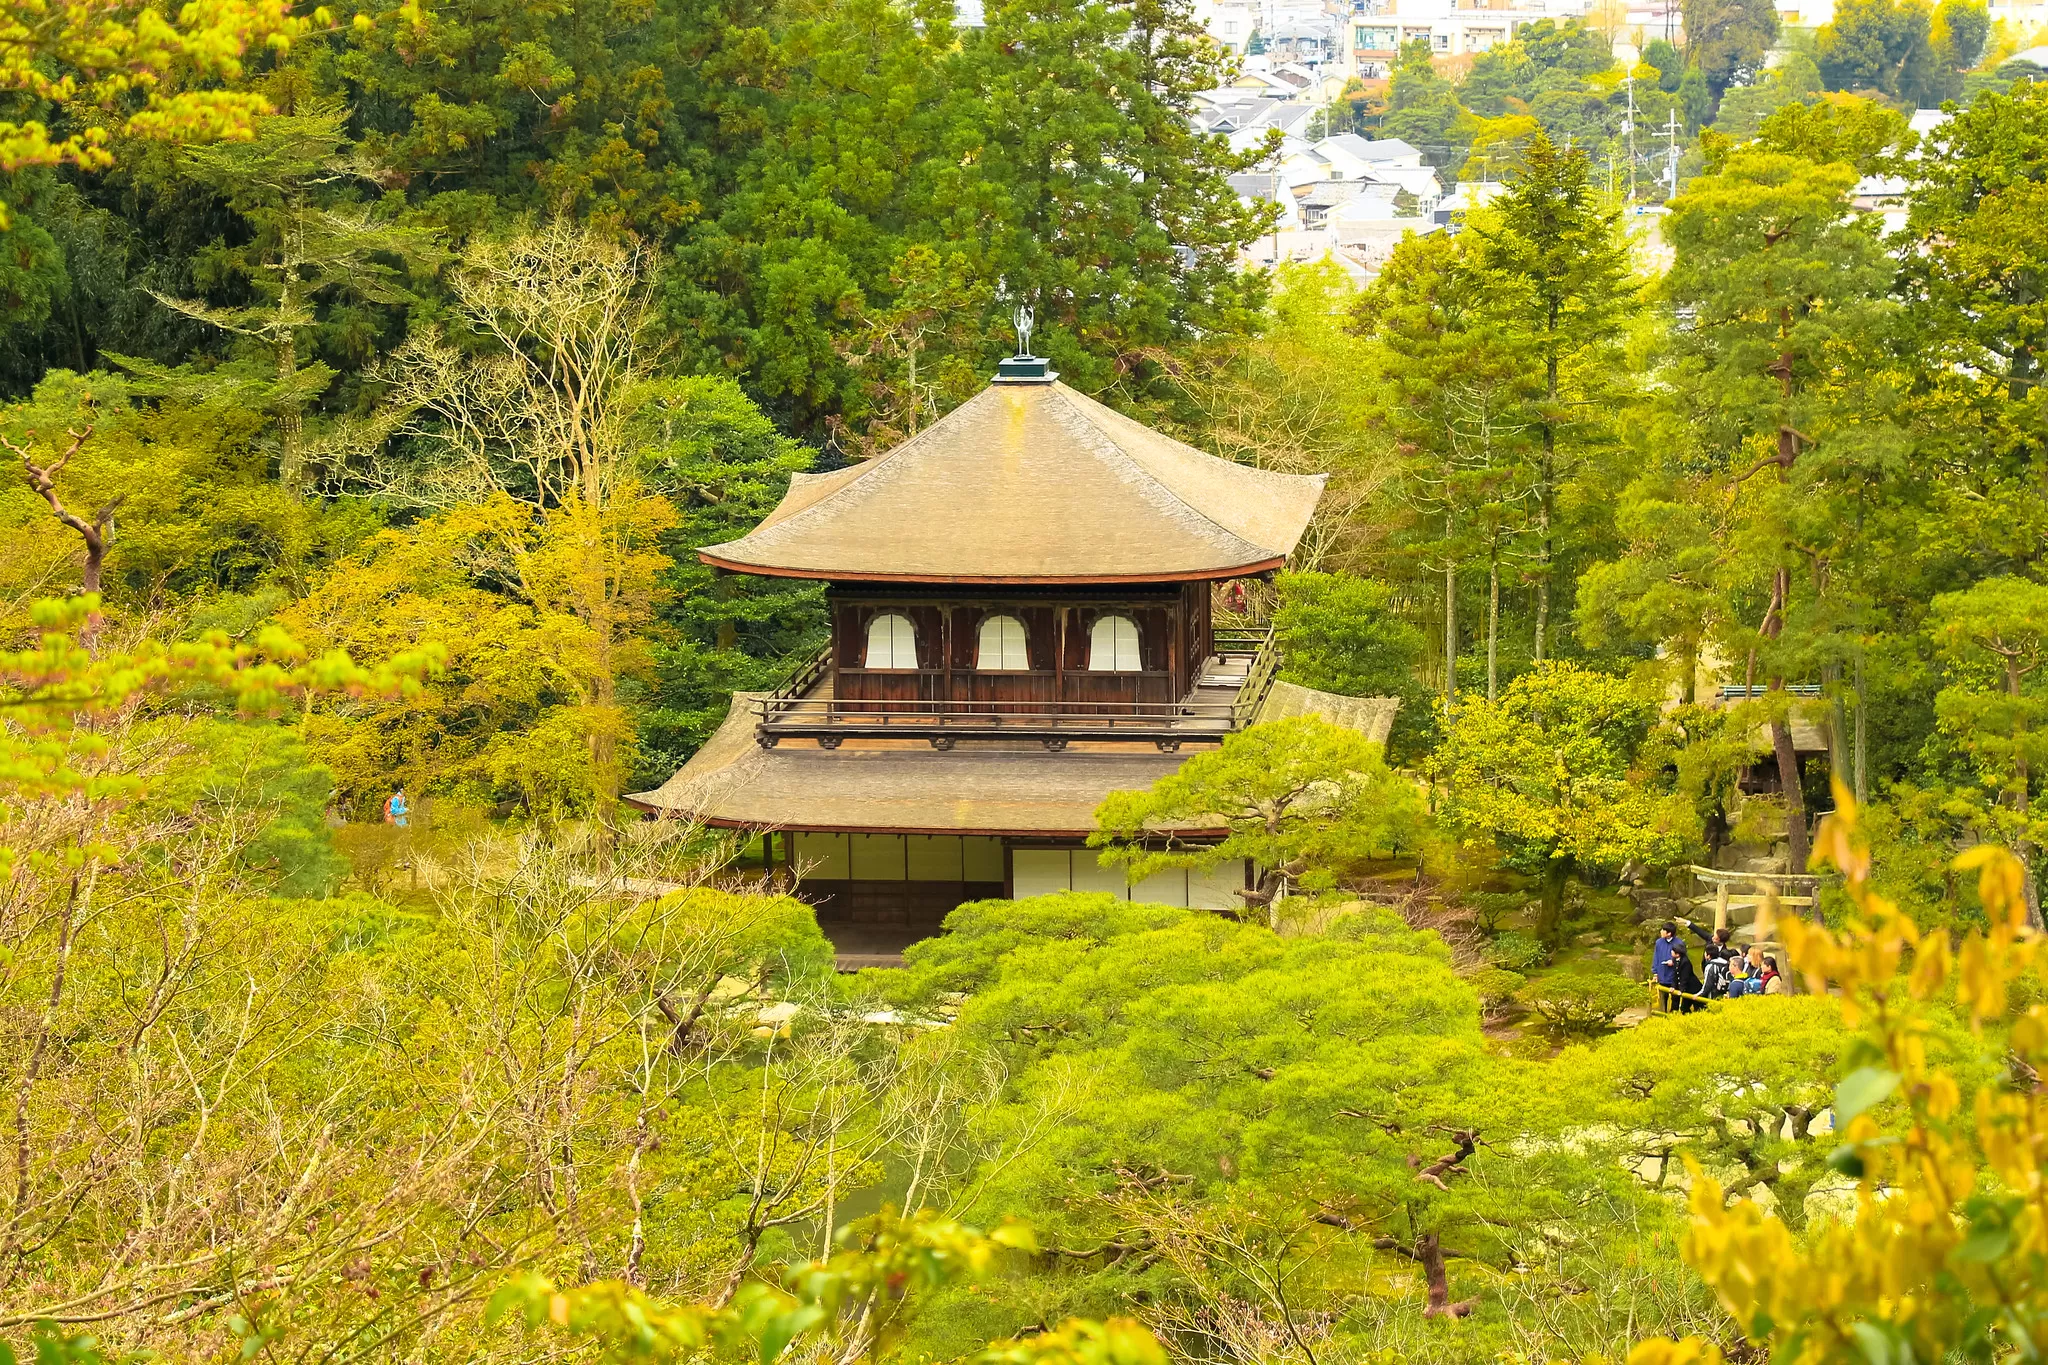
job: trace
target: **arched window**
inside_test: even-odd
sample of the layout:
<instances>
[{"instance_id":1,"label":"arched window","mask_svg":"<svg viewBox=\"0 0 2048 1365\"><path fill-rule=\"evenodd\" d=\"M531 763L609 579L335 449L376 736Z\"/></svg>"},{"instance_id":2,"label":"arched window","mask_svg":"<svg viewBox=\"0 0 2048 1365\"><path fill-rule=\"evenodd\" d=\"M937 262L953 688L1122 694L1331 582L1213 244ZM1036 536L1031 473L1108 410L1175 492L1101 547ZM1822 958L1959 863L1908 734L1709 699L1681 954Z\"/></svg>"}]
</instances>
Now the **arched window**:
<instances>
[{"instance_id":1,"label":"arched window","mask_svg":"<svg viewBox=\"0 0 2048 1365\"><path fill-rule=\"evenodd\" d=\"M917 669L918 663L914 626L908 617L897 613L882 613L873 618L869 624L864 665L871 669Z\"/></svg>"},{"instance_id":2,"label":"arched window","mask_svg":"<svg viewBox=\"0 0 2048 1365\"><path fill-rule=\"evenodd\" d=\"M1142 670L1137 625L1128 616L1106 615L1095 620L1090 632L1089 671L1134 672Z\"/></svg>"},{"instance_id":3,"label":"arched window","mask_svg":"<svg viewBox=\"0 0 2048 1365\"><path fill-rule=\"evenodd\" d=\"M990 615L982 621L979 628L976 668L983 671L1027 671L1030 666L1025 625L1018 619L1007 615Z\"/></svg>"}]
</instances>

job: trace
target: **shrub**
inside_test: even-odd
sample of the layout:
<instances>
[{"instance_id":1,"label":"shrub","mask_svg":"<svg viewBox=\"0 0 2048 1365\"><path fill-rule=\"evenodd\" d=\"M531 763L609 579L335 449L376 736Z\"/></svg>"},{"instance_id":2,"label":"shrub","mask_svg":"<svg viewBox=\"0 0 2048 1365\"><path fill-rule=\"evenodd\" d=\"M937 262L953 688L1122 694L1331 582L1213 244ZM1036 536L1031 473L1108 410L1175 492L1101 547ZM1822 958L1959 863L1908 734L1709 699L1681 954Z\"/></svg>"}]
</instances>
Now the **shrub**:
<instances>
[{"instance_id":1,"label":"shrub","mask_svg":"<svg viewBox=\"0 0 2048 1365\"><path fill-rule=\"evenodd\" d=\"M1539 940L1518 931L1510 931L1497 936L1487 948L1486 955L1492 965L1514 971L1523 971L1543 963L1548 958L1548 951Z\"/></svg>"},{"instance_id":2,"label":"shrub","mask_svg":"<svg viewBox=\"0 0 2048 1365\"><path fill-rule=\"evenodd\" d=\"M1489 937L1499 935L1507 918L1530 904L1530 897L1520 892L1479 892L1466 895L1464 899L1473 908L1476 926Z\"/></svg>"},{"instance_id":3,"label":"shrub","mask_svg":"<svg viewBox=\"0 0 2048 1365\"><path fill-rule=\"evenodd\" d=\"M1483 1016L1490 1017L1499 1015L1528 979L1520 973L1495 966L1488 966L1473 973L1469 980L1480 996Z\"/></svg>"},{"instance_id":4,"label":"shrub","mask_svg":"<svg viewBox=\"0 0 2048 1365\"><path fill-rule=\"evenodd\" d=\"M1528 983L1515 992L1515 998L1542 1018L1551 1033L1584 1037L1606 1031L1623 1010L1646 1001L1643 988L1618 975L1583 970L1563 972Z\"/></svg>"}]
</instances>

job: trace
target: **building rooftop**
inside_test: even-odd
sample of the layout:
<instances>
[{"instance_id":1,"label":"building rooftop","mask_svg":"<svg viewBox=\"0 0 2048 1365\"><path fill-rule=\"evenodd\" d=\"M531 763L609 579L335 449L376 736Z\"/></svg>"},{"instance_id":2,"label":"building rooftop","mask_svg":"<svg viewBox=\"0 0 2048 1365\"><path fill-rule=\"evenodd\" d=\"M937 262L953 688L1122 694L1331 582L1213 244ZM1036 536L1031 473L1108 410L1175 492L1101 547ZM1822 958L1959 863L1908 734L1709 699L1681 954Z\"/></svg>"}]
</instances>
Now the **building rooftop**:
<instances>
[{"instance_id":1,"label":"building rooftop","mask_svg":"<svg viewBox=\"0 0 2048 1365\"><path fill-rule=\"evenodd\" d=\"M759 712L774 699L766 693L741 693L712 739L661 788L625 797L629 804L654 814L692 818L723 827L900 833L1074 837L1095 829L1094 812L1111 791L1144 789L1181 767L1188 754L1162 751L1152 743L1077 742L1054 754L1036 742L989 743L940 751L923 739L848 738L829 748L789 740L769 749L761 744ZM1343 697L1276 681L1257 708L1259 721L1312 715L1355 730L1384 745L1399 704L1397 699ZM1190 835L1220 832L1188 828L1174 832Z\"/></svg>"},{"instance_id":2,"label":"building rooftop","mask_svg":"<svg viewBox=\"0 0 2048 1365\"><path fill-rule=\"evenodd\" d=\"M1326 476L1281 474L1232 463L1163 435L1057 382L997 382L913 438L869 461L833 473L795 475L783 501L756 529L738 540L701 549L704 562L740 572L833 580L984 583L1177 581L1227 578L1279 568L1303 534L1323 490Z\"/></svg>"},{"instance_id":3,"label":"building rooftop","mask_svg":"<svg viewBox=\"0 0 2048 1365\"><path fill-rule=\"evenodd\" d=\"M940 752L921 739L851 739L832 749L794 743L767 750L758 745L756 707L766 694L736 694L730 715L706 746L662 787L624 799L651 813L687 816L725 827L943 834L1081 836L1095 828L1094 811L1111 791L1144 789L1179 768L1186 755L1162 752L1152 745L1080 744L1052 755L1039 743L991 744Z\"/></svg>"},{"instance_id":4,"label":"building rooftop","mask_svg":"<svg viewBox=\"0 0 2048 1365\"><path fill-rule=\"evenodd\" d=\"M1370 162L1391 161L1419 156L1419 150L1400 138L1368 139L1352 132L1327 138L1316 144L1317 149L1334 148L1358 160Z\"/></svg>"}]
</instances>

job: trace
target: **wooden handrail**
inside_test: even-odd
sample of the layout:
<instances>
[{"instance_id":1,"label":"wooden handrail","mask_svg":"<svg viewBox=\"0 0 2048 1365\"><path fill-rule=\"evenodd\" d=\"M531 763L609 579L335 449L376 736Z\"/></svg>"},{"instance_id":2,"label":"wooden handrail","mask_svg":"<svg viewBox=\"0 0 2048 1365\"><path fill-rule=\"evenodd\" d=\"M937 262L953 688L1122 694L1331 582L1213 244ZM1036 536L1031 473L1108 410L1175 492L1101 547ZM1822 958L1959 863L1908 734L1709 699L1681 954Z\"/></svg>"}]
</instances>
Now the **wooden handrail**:
<instances>
[{"instance_id":1,"label":"wooden handrail","mask_svg":"<svg viewBox=\"0 0 2048 1365\"><path fill-rule=\"evenodd\" d=\"M1652 981L1653 1009L1661 1005L1667 1013L1674 1007L1667 1002L1674 1000L1690 1000L1705 1006L1716 1002L1705 995L1686 992L1660 982Z\"/></svg>"},{"instance_id":2,"label":"wooden handrail","mask_svg":"<svg viewBox=\"0 0 2048 1365\"><path fill-rule=\"evenodd\" d=\"M1272 632L1269 628L1247 673L1245 681L1233 703L1232 716L1234 729L1246 729L1253 723L1277 676L1280 665L1280 657Z\"/></svg>"}]
</instances>

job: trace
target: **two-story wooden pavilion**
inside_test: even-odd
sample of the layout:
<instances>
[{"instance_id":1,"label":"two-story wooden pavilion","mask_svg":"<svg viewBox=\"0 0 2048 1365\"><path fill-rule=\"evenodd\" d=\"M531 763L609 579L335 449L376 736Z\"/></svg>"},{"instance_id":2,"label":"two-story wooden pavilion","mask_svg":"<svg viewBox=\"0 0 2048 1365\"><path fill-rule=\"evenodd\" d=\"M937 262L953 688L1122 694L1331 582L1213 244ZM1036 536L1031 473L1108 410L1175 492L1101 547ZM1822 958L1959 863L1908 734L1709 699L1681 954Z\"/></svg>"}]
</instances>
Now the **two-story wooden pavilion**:
<instances>
[{"instance_id":1,"label":"two-story wooden pavilion","mask_svg":"<svg viewBox=\"0 0 2048 1365\"><path fill-rule=\"evenodd\" d=\"M935 931L948 910L970 899L1092 888L1173 904L1235 908L1247 870L1159 876L1133 888L1083 846L1096 807L1110 791L1145 787L1180 766L1189 745L1214 745L1258 715L1278 665L1265 632L1216 630L1210 612L1214 584L1278 571L1302 535L1322 493L1324 477L1276 474L1223 461L1156 432L1060 384L1043 359L1014 357L978 397L885 454L837 472L796 476L779 506L748 536L701 551L706 563L733 572L825 580L833 635L827 652L774 694L741 694L714 738L661 788L627 798L645 810L767 832L842 952L891 951Z\"/></svg>"}]
</instances>

